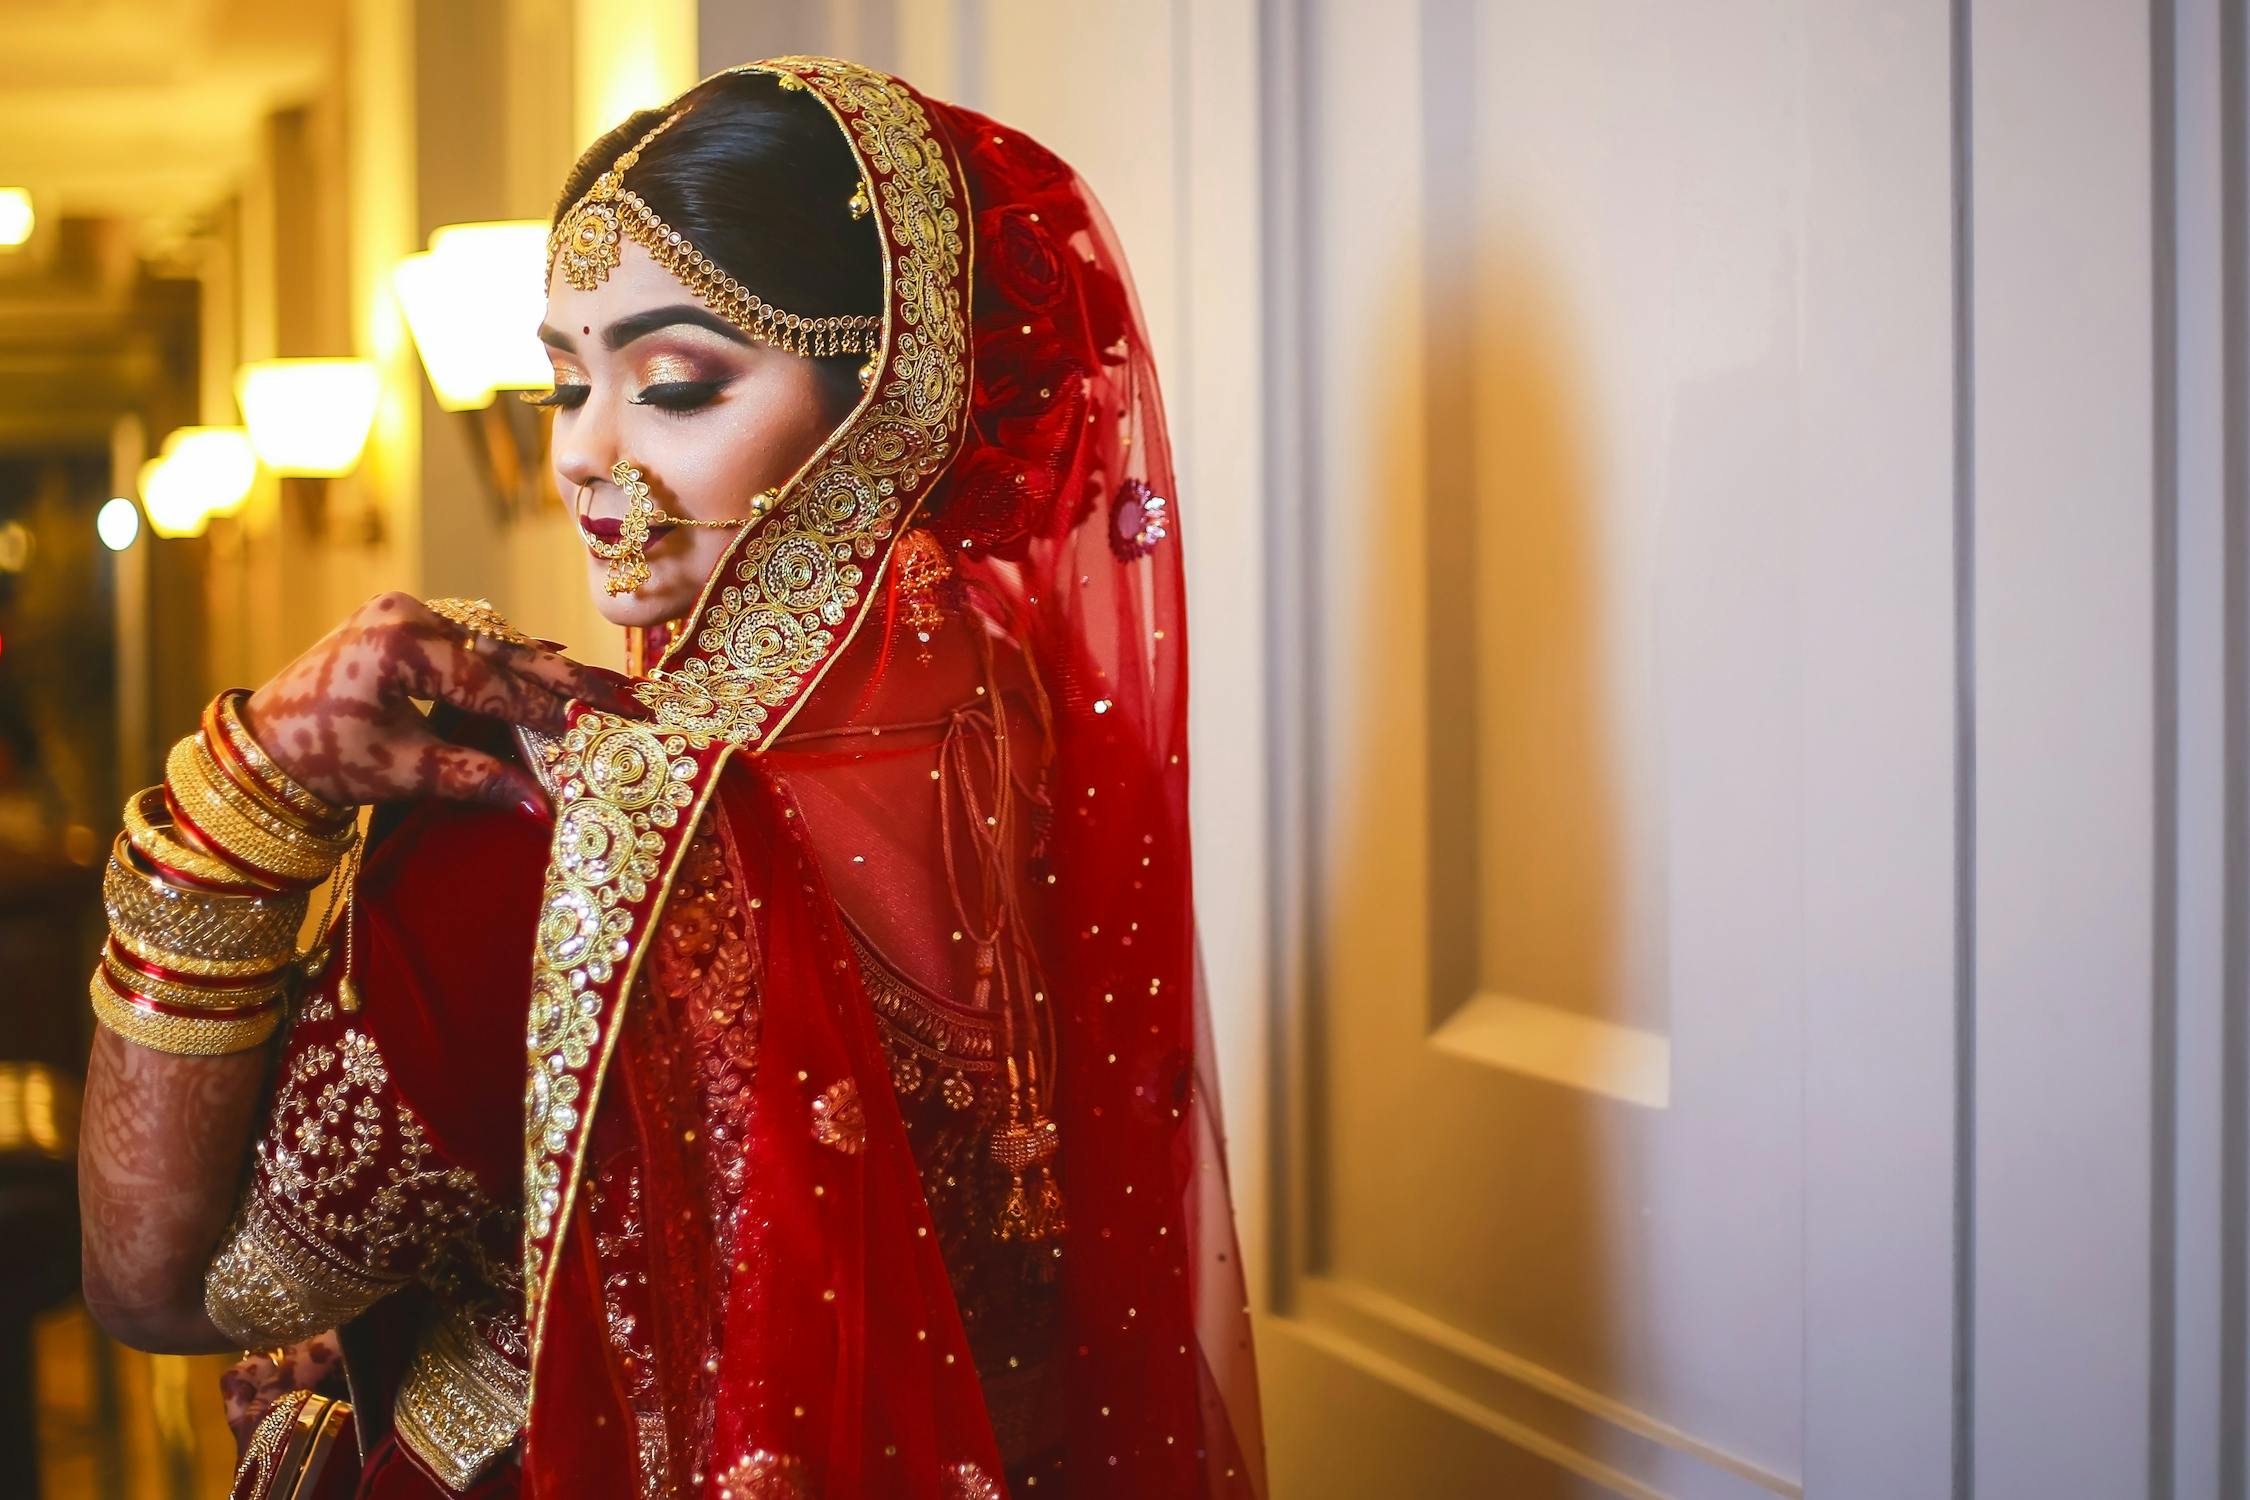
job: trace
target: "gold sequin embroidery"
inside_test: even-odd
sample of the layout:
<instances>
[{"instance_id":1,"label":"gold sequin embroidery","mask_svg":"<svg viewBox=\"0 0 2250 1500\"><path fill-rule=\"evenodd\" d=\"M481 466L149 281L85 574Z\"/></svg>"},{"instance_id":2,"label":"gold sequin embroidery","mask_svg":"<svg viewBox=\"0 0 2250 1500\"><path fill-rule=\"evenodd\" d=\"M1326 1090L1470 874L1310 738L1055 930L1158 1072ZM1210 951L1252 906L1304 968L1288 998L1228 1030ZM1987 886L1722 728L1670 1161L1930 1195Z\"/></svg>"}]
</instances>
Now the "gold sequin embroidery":
<instances>
[{"instance_id":1,"label":"gold sequin embroidery","mask_svg":"<svg viewBox=\"0 0 2250 1500\"><path fill-rule=\"evenodd\" d=\"M395 1091L374 1038L349 1028L333 1042L317 1042L290 1055L256 1148L252 1182L205 1278L205 1308L216 1326L243 1345L287 1343L349 1321L416 1274L434 1246L477 1214L486 1202L466 1168L441 1166L420 1117ZM299 1025L334 1020L334 1008L322 1002L307 1008Z\"/></svg>"},{"instance_id":2,"label":"gold sequin embroidery","mask_svg":"<svg viewBox=\"0 0 2250 1500\"><path fill-rule=\"evenodd\" d=\"M866 401L783 494L771 523L748 529L707 590L698 630L637 690L660 726L750 745L774 730L839 643L837 634L881 567L900 525L955 453L967 403L969 356L965 266L970 238L951 166L918 99L887 75L833 60L792 58L748 68L800 78L837 113L869 179L879 181L886 254L887 308L879 372Z\"/></svg>"},{"instance_id":3,"label":"gold sequin embroidery","mask_svg":"<svg viewBox=\"0 0 2250 1500\"><path fill-rule=\"evenodd\" d=\"M453 1490L466 1491L478 1475L514 1443L524 1421L528 1388L527 1373L485 1340L463 1308L442 1308L424 1327L394 1403L394 1422L399 1438Z\"/></svg>"},{"instance_id":4,"label":"gold sequin embroidery","mask_svg":"<svg viewBox=\"0 0 2250 1500\"><path fill-rule=\"evenodd\" d=\"M637 922L631 907L645 901L661 872L664 837L693 805L700 763L689 755L691 741L606 714L589 711L563 736L550 767L562 791L534 949L528 1046L530 1063L526 1095L525 1267L528 1286L535 1297L541 1289L542 1242L552 1234L566 1203L566 1170L583 1118L580 1073L593 1063L605 1026L603 990L633 951Z\"/></svg>"},{"instance_id":5,"label":"gold sequin embroidery","mask_svg":"<svg viewBox=\"0 0 2250 1500\"><path fill-rule=\"evenodd\" d=\"M847 1155L855 1155L865 1148L866 1141L866 1121L856 1082L850 1078L843 1078L828 1086L811 1102L812 1136L817 1143Z\"/></svg>"}]
</instances>

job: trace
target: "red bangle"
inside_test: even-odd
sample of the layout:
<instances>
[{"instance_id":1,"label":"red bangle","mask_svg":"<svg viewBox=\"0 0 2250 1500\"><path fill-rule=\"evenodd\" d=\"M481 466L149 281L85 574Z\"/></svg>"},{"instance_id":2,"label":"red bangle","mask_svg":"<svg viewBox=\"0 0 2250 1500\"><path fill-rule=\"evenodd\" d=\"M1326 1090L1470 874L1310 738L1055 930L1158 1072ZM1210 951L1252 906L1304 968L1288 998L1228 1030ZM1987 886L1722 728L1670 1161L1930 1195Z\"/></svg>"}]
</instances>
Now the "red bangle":
<instances>
[{"instance_id":1,"label":"red bangle","mask_svg":"<svg viewBox=\"0 0 2250 1500\"><path fill-rule=\"evenodd\" d=\"M287 892L307 890L322 882L293 879L260 867L224 847L220 842L205 832L183 808L168 783L163 788L163 798L175 824L193 835L200 850L241 873L268 890Z\"/></svg>"},{"instance_id":2,"label":"red bangle","mask_svg":"<svg viewBox=\"0 0 2250 1500\"><path fill-rule=\"evenodd\" d=\"M205 707L200 730L205 749L227 780L272 815L300 831L318 837L333 837L353 820L348 813L319 824L291 806L247 764L220 720L218 708L224 694Z\"/></svg>"},{"instance_id":3,"label":"red bangle","mask_svg":"<svg viewBox=\"0 0 2250 1500\"><path fill-rule=\"evenodd\" d=\"M149 871L170 884L199 891L227 895L264 898L279 894L264 885L221 883L191 874L128 844L135 861L147 865Z\"/></svg>"},{"instance_id":4,"label":"red bangle","mask_svg":"<svg viewBox=\"0 0 2250 1500\"><path fill-rule=\"evenodd\" d=\"M121 986L105 967L97 971L98 978L121 1002L147 1014L196 1020L225 1021L249 1019L270 1011L281 1003L278 998L228 1006L183 1006L164 1001Z\"/></svg>"},{"instance_id":5,"label":"red bangle","mask_svg":"<svg viewBox=\"0 0 2250 1500\"><path fill-rule=\"evenodd\" d=\"M200 989L219 996L232 992L253 992L267 989L293 966L295 960L284 960L267 969L250 974L229 976L226 983L218 983L210 976L173 970L150 962L126 950L113 935L107 941L108 955L119 965L155 979Z\"/></svg>"}]
</instances>

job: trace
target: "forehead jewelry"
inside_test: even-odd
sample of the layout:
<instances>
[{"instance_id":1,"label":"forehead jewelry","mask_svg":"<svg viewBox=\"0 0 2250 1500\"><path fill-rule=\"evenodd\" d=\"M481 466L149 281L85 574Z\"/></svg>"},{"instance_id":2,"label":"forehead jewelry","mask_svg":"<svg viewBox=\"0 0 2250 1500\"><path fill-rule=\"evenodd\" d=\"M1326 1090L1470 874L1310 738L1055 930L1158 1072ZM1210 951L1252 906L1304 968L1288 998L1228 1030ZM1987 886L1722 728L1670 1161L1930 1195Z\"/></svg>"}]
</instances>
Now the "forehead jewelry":
<instances>
[{"instance_id":1,"label":"forehead jewelry","mask_svg":"<svg viewBox=\"0 0 2250 1500\"><path fill-rule=\"evenodd\" d=\"M773 306L717 266L624 184L625 174L638 162L642 150L683 117L676 111L640 137L557 221L548 239L550 280L558 270L571 287L591 292L620 264L623 239L630 237L700 300L754 340L803 356L876 353L883 323L878 315L804 316ZM866 201L863 183L853 200L855 219Z\"/></svg>"}]
</instances>

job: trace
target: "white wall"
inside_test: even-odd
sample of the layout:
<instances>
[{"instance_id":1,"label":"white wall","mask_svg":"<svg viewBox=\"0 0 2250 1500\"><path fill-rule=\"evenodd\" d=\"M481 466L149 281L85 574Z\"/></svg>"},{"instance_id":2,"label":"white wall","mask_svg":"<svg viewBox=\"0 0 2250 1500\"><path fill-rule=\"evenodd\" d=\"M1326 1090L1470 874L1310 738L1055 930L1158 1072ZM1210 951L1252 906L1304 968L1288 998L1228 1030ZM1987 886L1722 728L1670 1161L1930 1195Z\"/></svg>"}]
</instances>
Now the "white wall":
<instances>
[{"instance_id":1,"label":"white wall","mask_svg":"<svg viewBox=\"0 0 2250 1500\"><path fill-rule=\"evenodd\" d=\"M700 7L704 66L789 50L845 50L1038 134L1087 172L1119 223L1149 313L1182 460L1194 617L1199 891L1266 1362L1276 1492L2241 1500L2250 1270L2250 569L2250 180L2243 0L1712 0L1692 7L1492 0L774 0Z\"/></svg>"}]
</instances>

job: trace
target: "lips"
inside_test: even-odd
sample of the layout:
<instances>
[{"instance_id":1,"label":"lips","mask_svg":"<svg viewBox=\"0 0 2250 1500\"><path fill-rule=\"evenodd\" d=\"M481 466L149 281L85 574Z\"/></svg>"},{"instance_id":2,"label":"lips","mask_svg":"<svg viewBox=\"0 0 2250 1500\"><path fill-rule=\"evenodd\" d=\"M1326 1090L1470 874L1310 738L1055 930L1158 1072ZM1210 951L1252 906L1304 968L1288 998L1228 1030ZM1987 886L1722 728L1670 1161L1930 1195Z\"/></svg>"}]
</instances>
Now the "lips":
<instances>
[{"instance_id":1,"label":"lips","mask_svg":"<svg viewBox=\"0 0 2250 1500\"><path fill-rule=\"evenodd\" d=\"M621 518L588 516L579 518L578 525L587 536L605 542L616 542L622 537L623 527ZM652 539L676 528L674 523L661 520L651 520L649 531Z\"/></svg>"}]
</instances>

